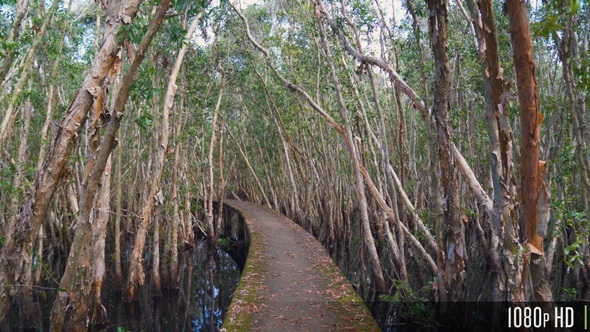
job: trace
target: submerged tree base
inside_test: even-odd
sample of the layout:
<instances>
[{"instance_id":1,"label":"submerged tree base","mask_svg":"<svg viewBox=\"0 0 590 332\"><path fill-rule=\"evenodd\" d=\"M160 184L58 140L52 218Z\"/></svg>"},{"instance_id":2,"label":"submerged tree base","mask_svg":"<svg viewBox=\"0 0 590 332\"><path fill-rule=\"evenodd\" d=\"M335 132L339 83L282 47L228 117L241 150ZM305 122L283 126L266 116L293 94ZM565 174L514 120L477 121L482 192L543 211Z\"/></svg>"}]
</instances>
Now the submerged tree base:
<instances>
[{"instance_id":1,"label":"submerged tree base","mask_svg":"<svg viewBox=\"0 0 590 332\"><path fill-rule=\"evenodd\" d=\"M220 248L207 246L207 240L202 240L193 249L179 253L179 266L184 268L179 272L180 288L175 290L164 289L161 296L153 296L151 281L147 281L145 285L139 289L137 300L130 302L123 301L122 292L115 289L113 275L107 273L107 279L103 288L103 300L104 310L102 315L108 314L108 320L92 327L95 331L124 329L128 331L215 331L219 330L234 291L239 281L241 273L239 266L232 257L239 257L238 252L244 253L245 249L236 247L237 241L231 241L230 246L235 254L231 255ZM36 331L49 329L49 315L55 294L55 289L49 281L44 289L37 290L33 309L36 314L33 321L27 322L21 320L21 314L26 309L17 304L13 305L13 309L0 326L0 331Z\"/></svg>"}]
</instances>

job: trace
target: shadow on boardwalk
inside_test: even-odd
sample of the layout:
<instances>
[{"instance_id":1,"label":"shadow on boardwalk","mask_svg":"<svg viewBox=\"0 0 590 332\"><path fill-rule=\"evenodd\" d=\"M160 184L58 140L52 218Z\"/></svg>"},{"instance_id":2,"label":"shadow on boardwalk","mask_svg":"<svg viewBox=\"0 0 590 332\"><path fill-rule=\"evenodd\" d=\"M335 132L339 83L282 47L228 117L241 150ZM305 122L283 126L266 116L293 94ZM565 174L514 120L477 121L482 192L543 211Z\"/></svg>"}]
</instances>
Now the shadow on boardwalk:
<instances>
[{"instance_id":1,"label":"shadow on boardwalk","mask_svg":"<svg viewBox=\"0 0 590 332\"><path fill-rule=\"evenodd\" d=\"M225 204L240 213L244 217L250 238L250 246L248 256L239 286L234 295L221 331L381 331L362 300L356 293L347 279L333 262L319 242L302 228L286 217L268 208L249 202L226 200Z\"/></svg>"}]
</instances>

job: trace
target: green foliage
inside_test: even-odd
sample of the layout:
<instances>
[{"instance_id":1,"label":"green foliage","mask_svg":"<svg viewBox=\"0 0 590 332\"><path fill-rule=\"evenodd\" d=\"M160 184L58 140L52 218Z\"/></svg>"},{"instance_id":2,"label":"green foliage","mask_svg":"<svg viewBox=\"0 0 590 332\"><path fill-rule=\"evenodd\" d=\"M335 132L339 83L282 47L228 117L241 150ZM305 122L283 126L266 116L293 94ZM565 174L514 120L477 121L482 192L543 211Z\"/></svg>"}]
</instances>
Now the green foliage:
<instances>
[{"instance_id":1,"label":"green foliage","mask_svg":"<svg viewBox=\"0 0 590 332\"><path fill-rule=\"evenodd\" d=\"M574 66L573 68L573 72L578 81L576 86L581 90L586 92L590 91L590 52L581 52L580 57L580 67Z\"/></svg>"},{"instance_id":2,"label":"green foliage","mask_svg":"<svg viewBox=\"0 0 590 332\"><path fill-rule=\"evenodd\" d=\"M578 251L582 245L586 243L586 237L584 236L578 235L576 241L570 244L569 246L565 247L564 252L567 258L566 258L565 262L569 267L573 269L575 264L577 263L583 266L584 265L583 258L583 254Z\"/></svg>"},{"instance_id":3,"label":"green foliage","mask_svg":"<svg viewBox=\"0 0 590 332\"><path fill-rule=\"evenodd\" d=\"M206 6L210 2L207 0L172 0L172 6L176 12L188 12L189 15L192 16L196 15L199 11Z\"/></svg>"},{"instance_id":4,"label":"green foliage","mask_svg":"<svg viewBox=\"0 0 590 332\"><path fill-rule=\"evenodd\" d=\"M576 299L577 299L577 295L578 293L577 288L573 287L569 288L563 287L559 289L564 293L566 302L567 301L572 301Z\"/></svg>"},{"instance_id":5,"label":"green foliage","mask_svg":"<svg viewBox=\"0 0 590 332\"><path fill-rule=\"evenodd\" d=\"M179 20L172 20L169 24L165 25L162 30L163 30L162 35L166 36L164 41L165 45L162 50L163 51L169 53L175 53L175 51L179 50L183 45L188 43L189 41L185 39L187 31L181 26Z\"/></svg>"},{"instance_id":6,"label":"green foliage","mask_svg":"<svg viewBox=\"0 0 590 332\"><path fill-rule=\"evenodd\" d=\"M543 6L541 10L541 19L538 21L531 24L535 40L540 37L547 39L554 33L563 29L562 21L578 14L584 0L559 0L557 1L551 1L546 4L548 5Z\"/></svg>"},{"instance_id":7,"label":"green foliage","mask_svg":"<svg viewBox=\"0 0 590 332\"><path fill-rule=\"evenodd\" d=\"M370 5L370 1L362 0L355 0L352 4L352 9L350 14L357 19L357 24L360 29L368 33L372 33L377 26L378 22L378 15L374 7Z\"/></svg>"},{"instance_id":8,"label":"green foliage","mask_svg":"<svg viewBox=\"0 0 590 332\"><path fill-rule=\"evenodd\" d=\"M13 177L16 171L16 167L12 164L10 164L5 167L0 167L0 192L7 193L12 193L14 190L12 183L13 185Z\"/></svg>"},{"instance_id":9,"label":"green foliage","mask_svg":"<svg viewBox=\"0 0 590 332\"><path fill-rule=\"evenodd\" d=\"M148 25L148 20L144 17L139 15L130 24L121 26L121 27L117 33L117 42L121 42L125 40L131 41L132 43L139 44L147 31Z\"/></svg>"},{"instance_id":10,"label":"green foliage","mask_svg":"<svg viewBox=\"0 0 590 332\"><path fill-rule=\"evenodd\" d=\"M0 6L12 6L16 5L17 1L18 0L0 0Z\"/></svg>"},{"instance_id":11,"label":"green foliage","mask_svg":"<svg viewBox=\"0 0 590 332\"><path fill-rule=\"evenodd\" d=\"M559 22L563 15L559 14L560 15L548 15L543 18L540 22L535 22L531 24L532 31L535 39L541 37L547 39L551 36L550 35L559 30L563 29L563 26Z\"/></svg>"},{"instance_id":12,"label":"green foliage","mask_svg":"<svg viewBox=\"0 0 590 332\"><path fill-rule=\"evenodd\" d=\"M529 251L529 247L527 246L515 246L511 248L511 252L514 256L515 261L515 265L518 265L521 258L522 257L526 255Z\"/></svg>"},{"instance_id":13,"label":"green foliage","mask_svg":"<svg viewBox=\"0 0 590 332\"><path fill-rule=\"evenodd\" d=\"M223 238L219 238L218 241L219 246L224 250L229 250L231 245L231 238L229 237L225 237Z\"/></svg>"},{"instance_id":14,"label":"green foliage","mask_svg":"<svg viewBox=\"0 0 590 332\"><path fill-rule=\"evenodd\" d=\"M393 295L387 295L383 294L379 296L380 300L394 304L398 309L397 311L402 318L421 323L427 323L432 314L434 309L432 304L427 297L432 293L433 289L432 287L433 283L429 283L427 287L417 291L413 290L409 283L401 280L392 280L397 292Z\"/></svg>"},{"instance_id":15,"label":"green foliage","mask_svg":"<svg viewBox=\"0 0 590 332\"><path fill-rule=\"evenodd\" d=\"M146 113L141 115L137 117L134 121L140 128L142 131L146 131L150 129L153 123L153 116L151 113L147 112Z\"/></svg>"},{"instance_id":16,"label":"green foliage","mask_svg":"<svg viewBox=\"0 0 590 332\"><path fill-rule=\"evenodd\" d=\"M0 55L2 58L6 57L9 53L14 51L17 49L18 43L16 42L10 42L8 41L4 38L0 37Z\"/></svg>"}]
</instances>

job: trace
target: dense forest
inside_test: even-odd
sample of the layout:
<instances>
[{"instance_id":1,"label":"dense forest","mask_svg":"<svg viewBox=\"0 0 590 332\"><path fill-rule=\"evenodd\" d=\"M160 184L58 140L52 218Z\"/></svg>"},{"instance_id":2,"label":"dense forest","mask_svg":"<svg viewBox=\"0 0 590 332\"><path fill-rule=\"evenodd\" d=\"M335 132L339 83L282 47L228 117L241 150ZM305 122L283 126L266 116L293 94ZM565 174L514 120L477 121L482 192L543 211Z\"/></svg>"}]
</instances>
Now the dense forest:
<instances>
[{"instance_id":1,"label":"dense forest","mask_svg":"<svg viewBox=\"0 0 590 332\"><path fill-rule=\"evenodd\" d=\"M170 0L0 0L0 322L16 317L36 327L39 306L50 306L51 330L83 330L105 318L100 310L104 281L114 284L127 302L136 298L140 287L148 287L153 295L180 287L183 266L178 256L202 237L218 241L222 220L214 202L234 198L261 203L284 214L316 236L367 302L555 301L590 300L590 169L588 113L590 82L590 5L586 0L391 0L262 0L252 3Z\"/></svg>"}]
</instances>

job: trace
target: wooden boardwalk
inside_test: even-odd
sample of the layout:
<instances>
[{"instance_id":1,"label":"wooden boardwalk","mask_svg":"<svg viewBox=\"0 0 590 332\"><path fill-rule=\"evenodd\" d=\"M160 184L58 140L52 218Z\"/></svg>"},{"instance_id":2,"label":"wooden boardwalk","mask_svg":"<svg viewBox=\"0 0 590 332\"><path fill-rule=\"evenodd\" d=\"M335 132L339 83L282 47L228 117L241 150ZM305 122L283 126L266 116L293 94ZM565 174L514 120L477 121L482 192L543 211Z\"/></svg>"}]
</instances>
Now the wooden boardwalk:
<instances>
[{"instance_id":1,"label":"wooden boardwalk","mask_svg":"<svg viewBox=\"0 0 590 332\"><path fill-rule=\"evenodd\" d=\"M240 282L234 295L222 327L221 331L380 331L379 327L371 315L365 304L357 294L348 280L333 262L319 242L302 228L286 217L268 208L249 202L226 200L225 204L241 214L245 221L250 239L248 256Z\"/></svg>"}]
</instances>

